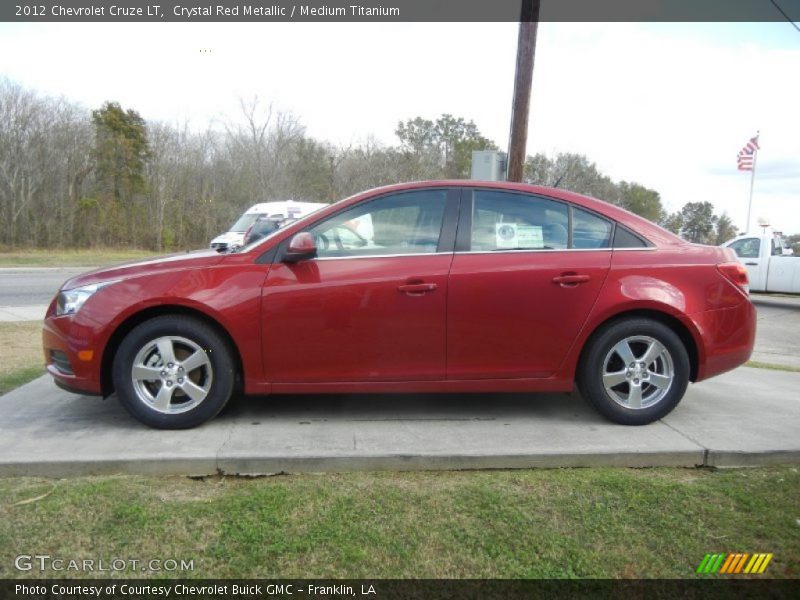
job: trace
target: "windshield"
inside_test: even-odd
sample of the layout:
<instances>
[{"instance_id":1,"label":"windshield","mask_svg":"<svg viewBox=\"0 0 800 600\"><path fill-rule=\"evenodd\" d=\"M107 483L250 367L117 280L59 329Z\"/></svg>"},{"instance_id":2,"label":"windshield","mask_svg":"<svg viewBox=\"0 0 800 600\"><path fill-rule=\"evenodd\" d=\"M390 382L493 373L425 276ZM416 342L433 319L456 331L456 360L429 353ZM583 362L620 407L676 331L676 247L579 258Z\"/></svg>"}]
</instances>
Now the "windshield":
<instances>
[{"instance_id":1,"label":"windshield","mask_svg":"<svg viewBox=\"0 0 800 600\"><path fill-rule=\"evenodd\" d=\"M243 233L247 230L249 226L253 224L256 219L261 215L253 213L254 214L245 214L240 217L231 227L228 231L239 233Z\"/></svg>"}]
</instances>

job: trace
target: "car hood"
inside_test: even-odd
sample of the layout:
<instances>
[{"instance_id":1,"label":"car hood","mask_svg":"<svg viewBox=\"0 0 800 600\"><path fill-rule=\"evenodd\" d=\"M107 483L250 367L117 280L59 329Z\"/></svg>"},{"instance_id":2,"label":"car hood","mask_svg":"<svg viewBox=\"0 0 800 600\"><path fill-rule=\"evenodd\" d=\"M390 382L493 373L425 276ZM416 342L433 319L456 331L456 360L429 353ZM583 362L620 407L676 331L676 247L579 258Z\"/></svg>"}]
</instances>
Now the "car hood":
<instances>
[{"instance_id":1,"label":"car hood","mask_svg":"<svg viewBox=\"0 0 800 600\"><path fill-rule=\"evenodd\" d=\"M168 255L142 261L132 262L99 269L82 274L68 280L60 288L65 290L101 282L124 279L168 271L194 269L208 267L218 263L226 256L214 250L200 250Z\"/></svg>"},{"instance_id":2,"label":"car hood","mask_svg":"<svg viewBox=\"0 0 800 600\"><path fill-rule=\"evenodd\" d=\"M211 244L218 243L222 243L241 242L241 241L245 234L245 232L226 232L216 237L210 242Z\"/></svg>"}]
</instances>

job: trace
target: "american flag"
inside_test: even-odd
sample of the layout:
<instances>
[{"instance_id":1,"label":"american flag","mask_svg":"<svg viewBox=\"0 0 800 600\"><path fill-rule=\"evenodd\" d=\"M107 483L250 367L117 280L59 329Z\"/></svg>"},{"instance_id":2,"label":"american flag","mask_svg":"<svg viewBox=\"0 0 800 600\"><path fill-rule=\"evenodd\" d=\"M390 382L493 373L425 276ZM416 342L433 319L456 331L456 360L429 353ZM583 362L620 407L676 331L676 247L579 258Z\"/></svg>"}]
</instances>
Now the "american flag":
<instances>
[{"instance_id":1,"label":"american flag","mask_svg":"<svg viewBox=\"0 0 800 600\"><path fill-rule=\"evenodd\" d=\"M756 151L760 148L758 144L758 133L755 137L751 138L745 146L740 151L737 156L738 170L749 171L753 170L754 156Z\"/></svg>"}]
</instances>

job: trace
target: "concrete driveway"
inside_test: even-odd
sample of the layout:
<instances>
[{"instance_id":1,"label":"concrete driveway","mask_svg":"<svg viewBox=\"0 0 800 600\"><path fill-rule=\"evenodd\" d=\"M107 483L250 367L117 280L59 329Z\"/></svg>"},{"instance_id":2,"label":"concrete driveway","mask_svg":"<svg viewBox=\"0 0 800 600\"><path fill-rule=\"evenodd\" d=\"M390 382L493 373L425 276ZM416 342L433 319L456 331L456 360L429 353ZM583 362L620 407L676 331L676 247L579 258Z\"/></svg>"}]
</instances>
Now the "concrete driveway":
<instances>
[{"instance_id":1,"label":"concrete driveway","mask_svg":"<svg viewBox=\"0 0 800 600\"><path fill-rule=\"evenodd\" d=\"M288 396L237 399L214 421L188 431L160 431L147 428L128 416L117 401L75 396L58 390L46 376L0 398L0 475L56 476L105 473L214 474L257 474L310 471L503 468L593 466L734 466L800 462L800 373L743 368L691 387L682 403L668 418L644 427L629 427L611 424L589 409L576 394L452 395Z\"/></svg>"}]
</instances>

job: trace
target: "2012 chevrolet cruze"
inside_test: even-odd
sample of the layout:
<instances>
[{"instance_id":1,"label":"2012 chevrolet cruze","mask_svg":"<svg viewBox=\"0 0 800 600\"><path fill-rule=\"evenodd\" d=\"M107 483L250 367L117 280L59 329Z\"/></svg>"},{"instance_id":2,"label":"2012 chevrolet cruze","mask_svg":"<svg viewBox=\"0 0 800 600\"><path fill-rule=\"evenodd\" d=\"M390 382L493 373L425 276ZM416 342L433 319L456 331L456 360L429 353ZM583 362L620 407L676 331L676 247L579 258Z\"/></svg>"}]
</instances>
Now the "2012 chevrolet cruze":
<instances>
[{"instance_id":1,"label":"2012 chevrolet cruze","mask_svg":"<svg viewBox=\"0 0 800 600\"><path fill-rule=\"evenodd\" d=\"M404 184L376 189L338 202L233 253L197 252L98 270L66 281L47 311L43 336L47 369L60 387L82 394L116 394L132 416L160 429L193 427L215 416L236 392L258 395L284 393L570 391L576 381L583 396L610 420L626 424L645 424L666 415L680 402L689 381L699 381L738 366L749 358L754 344L756 314L748 296L747 273L728 249L690 244L650 222L605 202L560 190L520 184L444 181Z\"/></svg>"}]
</instances>

